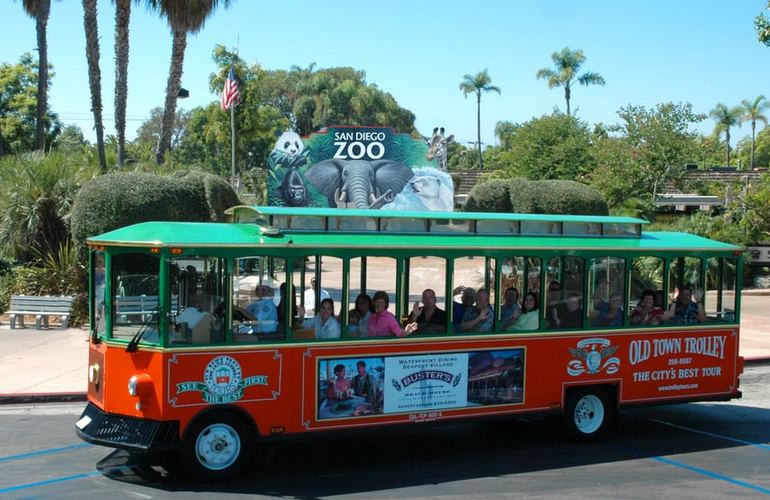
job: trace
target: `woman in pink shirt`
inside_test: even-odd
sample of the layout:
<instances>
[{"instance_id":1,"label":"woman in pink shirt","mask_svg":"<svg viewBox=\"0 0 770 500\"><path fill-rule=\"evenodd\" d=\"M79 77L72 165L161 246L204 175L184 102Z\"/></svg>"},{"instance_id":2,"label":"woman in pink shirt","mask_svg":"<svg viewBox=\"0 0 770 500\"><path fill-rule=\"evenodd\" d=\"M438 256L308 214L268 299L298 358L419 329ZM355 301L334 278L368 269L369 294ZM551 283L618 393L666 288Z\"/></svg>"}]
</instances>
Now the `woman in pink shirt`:
<instances>
[{"instance_id":1,"label":"woman in pink shirt","mask_svg":"<svg viewBox=\"0 0 770 500\"><path fill-rule=\"evenodd\" d=\"M386 292L382 291L377 291L374 295L373 300L375 312L371 316L368 323L368 336L373 337L379 337L393 335L400 337L407 336L414 332L417 328L417 323L409 323L403 330L394 315L387 310L389 304L389 300Z\"/></svg>"}]
</instances>

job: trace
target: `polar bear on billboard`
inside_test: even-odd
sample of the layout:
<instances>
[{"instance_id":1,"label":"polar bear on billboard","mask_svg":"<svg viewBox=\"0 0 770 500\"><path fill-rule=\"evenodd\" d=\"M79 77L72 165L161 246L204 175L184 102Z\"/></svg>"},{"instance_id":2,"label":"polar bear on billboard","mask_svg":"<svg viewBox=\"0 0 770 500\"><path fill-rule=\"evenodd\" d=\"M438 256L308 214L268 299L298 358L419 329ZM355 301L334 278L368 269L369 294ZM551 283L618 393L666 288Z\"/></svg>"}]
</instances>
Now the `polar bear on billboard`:
<instances>
[{"instance_id":1,"label":"polar bear on billboard","mask_svg":"<svg viewBox=\"0 0 770 500\"><path fill-rule=\"evenodd\" d=\"M392 202L382 207L384 209L400 210L437 211L453 212L454 204L454 193L452 180L450 175L432 167L420 167L413 170L414 176Z\"/></svg>"}]
</instances>

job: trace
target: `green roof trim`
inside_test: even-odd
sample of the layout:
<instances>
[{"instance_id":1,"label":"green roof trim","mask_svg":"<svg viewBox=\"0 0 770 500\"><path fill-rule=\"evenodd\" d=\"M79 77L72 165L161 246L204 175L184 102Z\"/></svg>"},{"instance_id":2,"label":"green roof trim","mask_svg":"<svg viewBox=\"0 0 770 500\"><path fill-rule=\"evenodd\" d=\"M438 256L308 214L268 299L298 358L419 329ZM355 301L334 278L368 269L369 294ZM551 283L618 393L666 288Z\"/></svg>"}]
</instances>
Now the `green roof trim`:
<instances>
[{"instance_id":1,"label":"green roof trim","mask_svg":"<svg viewBox=\"0 0 770 500\"><path fill-rule=\"evenodd\" d=\"M566 236L487 235L469 234L460 235L431 233L397 234L375 233L351 237L350 233L322 232L286 233L267 230L261 226L253 224L220 223L160 222L145 222L117 229L88 239L88 244L136 247L243 248L308 248L313 249L336 248L376 250L378 248L393 249L438 248L447 250L456 249L476 249L480 251L505 248L518 249L535 249L569 251L613 250L634 251L685 251L690 254L702 251L725 252L741 252L741 247L712 240L688 233L664 232L645 232L638 238L593 238Z\"/></svg>"}]
</instances>

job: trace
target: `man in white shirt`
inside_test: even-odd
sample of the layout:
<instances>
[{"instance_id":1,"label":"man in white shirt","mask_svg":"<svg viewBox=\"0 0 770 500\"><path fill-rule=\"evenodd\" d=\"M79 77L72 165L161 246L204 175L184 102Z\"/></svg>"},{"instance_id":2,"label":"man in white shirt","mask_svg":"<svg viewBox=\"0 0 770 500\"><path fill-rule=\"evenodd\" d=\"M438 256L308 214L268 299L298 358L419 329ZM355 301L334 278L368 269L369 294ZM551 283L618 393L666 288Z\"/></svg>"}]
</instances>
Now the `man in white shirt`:
<instances>
[{"instance_id":1,"label":"man in white shirt","mask_svg":"<svg viewBox=\"0 0 770 500\"><path fill-rule=\"evenodd\" d=\"M314 276L311 280L311 286L304 291L304 298L305 318L312 318L317 315L315 309L316 305L316 297L315 292L317 283ZM325 290L321 288L319 303L325 299L330 299L329 293Z\"/></svg>"}]
</instances>

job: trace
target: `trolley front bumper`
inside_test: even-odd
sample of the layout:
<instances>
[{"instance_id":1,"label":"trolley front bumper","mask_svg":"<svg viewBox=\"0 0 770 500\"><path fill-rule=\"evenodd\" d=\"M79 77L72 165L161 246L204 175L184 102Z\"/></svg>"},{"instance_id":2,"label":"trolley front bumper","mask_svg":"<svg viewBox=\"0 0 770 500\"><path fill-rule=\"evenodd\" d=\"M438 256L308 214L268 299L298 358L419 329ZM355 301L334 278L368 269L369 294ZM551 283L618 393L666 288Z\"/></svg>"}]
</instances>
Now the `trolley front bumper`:
<instances>
[{"instance_id":1,"label":"trolley front bumper","mask_svg":"<svg viewBox=\"0 0 770 500\"><path fill-rule=\"evenodd\" d=\"M86 407L75 425L77 435L86 442L111 447L137 451L172 451L177 449L179 445L179 421L156 421L106 413L90 402Z\"/></svg>"}]
</instances>

